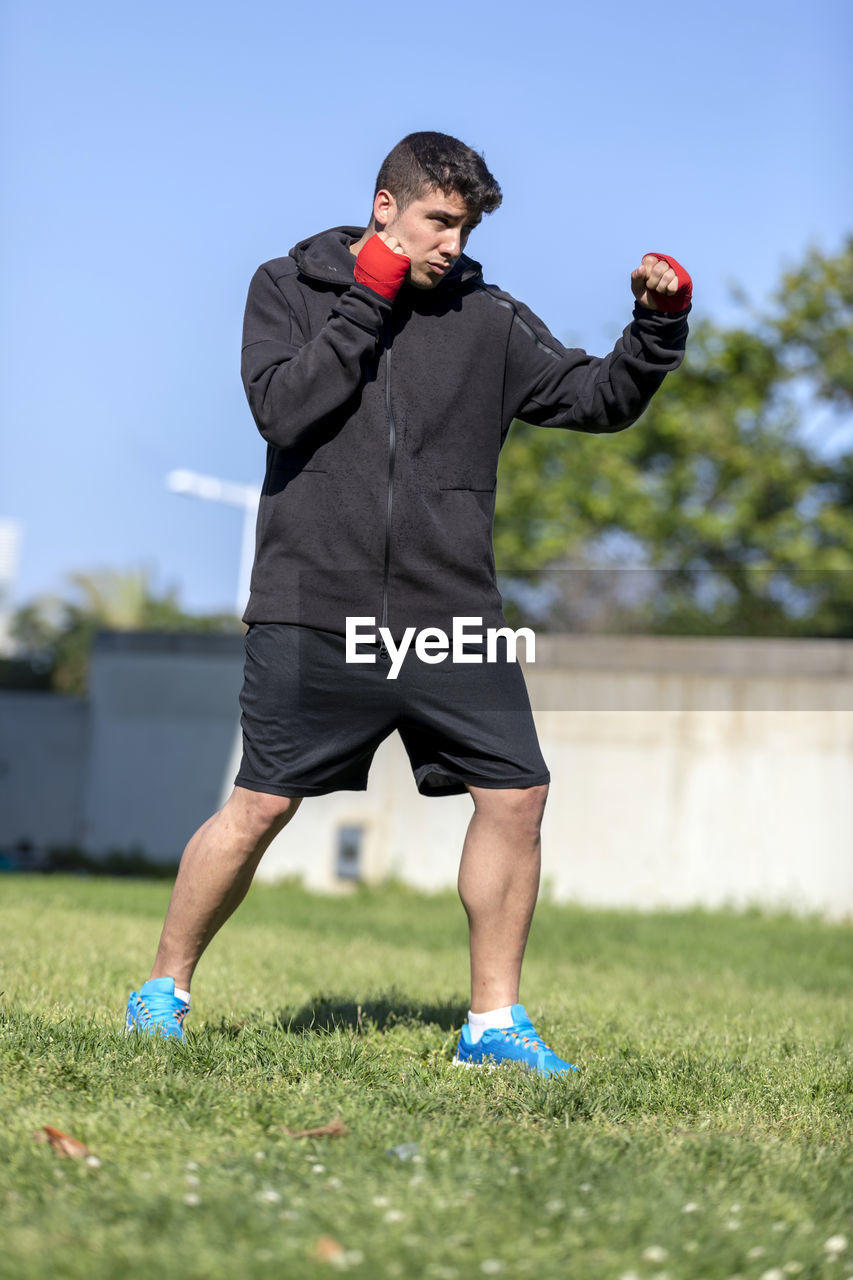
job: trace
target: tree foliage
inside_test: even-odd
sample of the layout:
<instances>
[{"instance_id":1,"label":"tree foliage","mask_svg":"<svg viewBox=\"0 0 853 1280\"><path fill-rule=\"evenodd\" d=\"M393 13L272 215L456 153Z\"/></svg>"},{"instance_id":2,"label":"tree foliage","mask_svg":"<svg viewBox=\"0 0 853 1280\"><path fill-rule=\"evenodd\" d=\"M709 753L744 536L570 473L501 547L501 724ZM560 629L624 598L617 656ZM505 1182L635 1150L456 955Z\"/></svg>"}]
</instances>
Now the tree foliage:
<instances>
[{"instance_id":1,"label":"tree foliage","mask_svg":"<svg viewBox=\"0 0 853 1280\"><path fill-rule=\"evenodd\" d=\"M842 252L830 258L813 249L809 251L800 267L785 274L777 298L777 313L770 322L777 343L782 351L790 372L807 376L811 380L816 396L848 411L853 405L853 236Z\"/></svg>"},{"instance_id":2,"label":"tree foliage","mask_svg":"<svg viewBox=\"0 0 853 1280\"><path fill-rule=\"evenodd\" d=\"M16 612L12 625L12 635L38 682L40 673L50 688L66 693L82 694L87 686L89 657L95 634L100 630L127 630L237 632L242 629L238 619L231 614L193 615L182 611L174 589L158 594L152 586L150 572L143 568L124 572L111 570L69 575L69 597L41 596ZM15 682L22 683L19 670Z\"/></svg>"},{"instance_id":3,"label":"tree foliage","mask_svg":"<svg viewBox=\"0 0 853 1280\"><path fill-rule=\"evenodd\" d=\"M611 437L555 432L515 423L502 457L496 525L496 554L509 602L523 598L542 626L732 634L853 635L853 450L833 454L807 428L818 412L832 424L853 406L853 237L834 258L811 249L799 267L784 276L767 315L753 315L737 326L721 327L706 319L693 320L685 365L668 379L637 426Z\"/></svg>"}]
</instances>

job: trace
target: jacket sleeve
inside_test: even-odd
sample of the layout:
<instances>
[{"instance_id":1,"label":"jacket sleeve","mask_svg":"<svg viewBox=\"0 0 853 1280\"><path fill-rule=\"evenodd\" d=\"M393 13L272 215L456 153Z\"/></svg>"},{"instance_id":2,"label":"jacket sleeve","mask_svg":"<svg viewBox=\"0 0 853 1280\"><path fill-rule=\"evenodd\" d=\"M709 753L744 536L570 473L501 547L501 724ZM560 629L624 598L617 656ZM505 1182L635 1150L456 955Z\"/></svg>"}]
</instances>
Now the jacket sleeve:
<instances>
[{"instance_id":1,"label":"jacket sleeve","mask_svg":"<svg viewBox=\"0 0 853 1280\"><path fill-rule=\"evenodd\" d=\"M510 421L515 417L535 425L566 428L595 433L617 432L629 426L641 416L666 374L681 365L688 331L687 310L670 316L635 304L633 321L624 331L609 355L601 358L591 356L581 349L564 349L534 314L517 302L509 340L504 408Z\"/></svg>"},{"instance_id":2,"label":"jacket sleeve","mask_svg":"<svg viewBox=\"0 0 853 1280\"><path fill-rule=\"evenodd\" d=\"M281 450L309 442L312 433L349 400L357 391L377 355L382 327L392 305L363 285L355 284L336 298L326 322L314 336L307 337L297 311L266 267L259 267L250 284L244 320L241 373L250 408L262 437Z\"/></svg>"}]
</instances>

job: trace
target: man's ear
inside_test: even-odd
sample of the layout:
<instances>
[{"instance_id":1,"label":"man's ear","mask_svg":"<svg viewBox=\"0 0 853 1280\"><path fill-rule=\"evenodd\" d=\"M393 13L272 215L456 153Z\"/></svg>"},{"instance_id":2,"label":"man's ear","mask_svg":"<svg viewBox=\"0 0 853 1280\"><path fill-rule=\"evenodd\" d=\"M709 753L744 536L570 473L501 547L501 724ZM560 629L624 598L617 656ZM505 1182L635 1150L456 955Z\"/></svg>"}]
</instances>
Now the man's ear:
<instances>
[{"instance_id":1,"label":"man's ear","mask_svg":"<svg viewBox=\"0 0 853 1280\"><path fill-rule=\"evenodd\" d=\"M396 202L392 194L387 189L382 189L375 194L373 209L374 222L383 230L395 217L397 210Z\"/></svg>"}]
</instances>

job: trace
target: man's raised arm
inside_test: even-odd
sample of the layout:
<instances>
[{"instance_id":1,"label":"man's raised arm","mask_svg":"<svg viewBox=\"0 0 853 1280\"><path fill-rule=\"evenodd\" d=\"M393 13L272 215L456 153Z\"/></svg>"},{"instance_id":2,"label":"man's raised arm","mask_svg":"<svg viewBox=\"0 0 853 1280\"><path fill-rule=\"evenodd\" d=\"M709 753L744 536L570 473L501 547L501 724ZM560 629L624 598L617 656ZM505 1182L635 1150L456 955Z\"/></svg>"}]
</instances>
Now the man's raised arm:
<instances>
[{"instance_id":1,"label":"man's raised arm","mask_svg":"<svg viewBox=\"0 0 853 1280\"><path fill-rule=\"evenodd\" d=\"M310 435L354 395L377 356L383 327L410 263L391 236L374 236L360 252L354 264L355 283L336 298L329 316L317 334L305 334L305 310L288 299L288 285L296 278L290 274L273 275L274 263L258 268L250 284L244 319L241 373L252 413L262 437L281 450L310 442Z\"/></svg>"},{"instance_id":2,"label":"man's raised arm","mask_svg":"<svg viewBox=\"0 0 853 1280\"><path fill-rule=\"evenodd\" d=\"M687 318L691 303L692 283L689 274L671 256L647 253L632 274L631 285L635 299L634 318L608 355L601 358L588 355L584 350L563 348L537 317L518 304L511 337L507 373L506 402L508 415L538 425L560 427L596 433L616 432L629 426L641 416L666 374L681 365L688 331Z\"/></svg>"}]
</instances>

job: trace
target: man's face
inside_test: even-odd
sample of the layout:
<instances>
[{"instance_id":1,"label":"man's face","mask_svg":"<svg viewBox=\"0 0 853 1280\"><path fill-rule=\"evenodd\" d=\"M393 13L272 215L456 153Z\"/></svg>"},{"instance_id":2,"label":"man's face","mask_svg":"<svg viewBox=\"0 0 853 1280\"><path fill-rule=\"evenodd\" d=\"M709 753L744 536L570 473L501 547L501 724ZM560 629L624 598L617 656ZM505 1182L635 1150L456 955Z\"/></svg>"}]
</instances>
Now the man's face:
<instances>
[{"instance_id":1,"label":"man's face","mask_svg":"<svg viewBox=\"0 0 853 1280\"><path fill-rule=\"evenodd\" d=\"M411 261L409 284L420 289L432 289L446 276L461 255L471 231L480 221L479 216L471 215L465 202L458 194L435 191L411 202L402 212L397 209L396 203L391 196L386 206L389 217L383 229L398 240Z\"/></svg>"}]
</instances>

